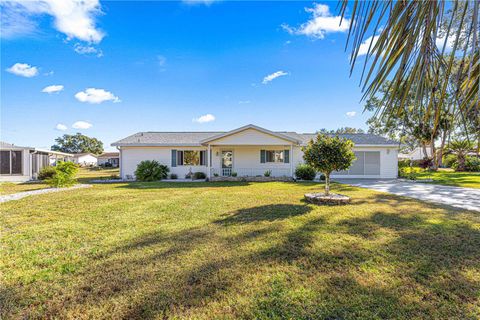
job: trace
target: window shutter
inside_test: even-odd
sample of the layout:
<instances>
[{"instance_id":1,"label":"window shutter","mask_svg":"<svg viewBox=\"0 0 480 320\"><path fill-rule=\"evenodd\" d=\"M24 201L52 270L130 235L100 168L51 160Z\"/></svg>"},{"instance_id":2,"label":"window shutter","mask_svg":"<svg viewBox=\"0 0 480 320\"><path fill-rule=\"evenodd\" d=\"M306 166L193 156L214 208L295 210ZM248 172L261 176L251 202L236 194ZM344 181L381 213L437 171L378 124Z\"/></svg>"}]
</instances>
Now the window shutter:
<instances>
[{"instance_id":1,"label":"window shutter","mask_svg":"<svg viewBox=\"0 0 480 320\"><path fill-rule=\"evenodd\" d=\"M290 162L289 159L290 161L289 156L289 151L291 150L284 150L284 163L288 163Z\"/></svg>"},{"instance_id":2,"label":"window shutter","mask_svg":"<svg viewBox=\"0 0 480 320\"><path fill-rule=\"evenodd\" d=\"M264 150L260 150L260 163L265 163L266 161L266 151Z\"/></svg>"},{"instance_id":3,"label":"window shutter","mask_svg":"<svg viewBox=\"0 0 480 320\"><path fill-rule=\"evenodd\" d=\"M176 167L177 165L177 150L173 149L171 151L171 167Z\"/></svg>"}]
</instances>

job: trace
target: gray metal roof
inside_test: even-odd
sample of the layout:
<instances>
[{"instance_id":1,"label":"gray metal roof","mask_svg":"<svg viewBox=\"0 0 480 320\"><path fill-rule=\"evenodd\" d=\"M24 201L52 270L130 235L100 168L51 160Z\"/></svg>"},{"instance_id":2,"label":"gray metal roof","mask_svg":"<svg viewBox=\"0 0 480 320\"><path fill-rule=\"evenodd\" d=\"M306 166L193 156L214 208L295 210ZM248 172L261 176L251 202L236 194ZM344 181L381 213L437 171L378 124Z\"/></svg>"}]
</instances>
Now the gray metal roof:
<instances>
[{"instance_id":1,"label":"gray metal roof","mask_svg":"<svg viewBox=\"0 0 480 320\"><path fill-rule=\"evenodd\" d=\"M1 141L0 142L0 148L6 149L13 148L20 149L18 148L25 149L34 149L30 147L28 147L18 146L7 142Z\"/></svg>"},{"instance_id":2,"label":"gray metal roof","mask_svg":"<svg viewBox=\"0 0 480 320\"><path fill-rule=\"evenodd\" d=\"M228 132L140 132L110 144L113 146L202 146L202 141ZM342 134L338 136L352 140L357 145L397 145L397 142L372 134ZM316 134L309 133L301 134L294 132L277 132L276 133L293 138L297 140L302 141L302 145L307 144L309 140L316 137Z\"/></svg>"}]
</instances>

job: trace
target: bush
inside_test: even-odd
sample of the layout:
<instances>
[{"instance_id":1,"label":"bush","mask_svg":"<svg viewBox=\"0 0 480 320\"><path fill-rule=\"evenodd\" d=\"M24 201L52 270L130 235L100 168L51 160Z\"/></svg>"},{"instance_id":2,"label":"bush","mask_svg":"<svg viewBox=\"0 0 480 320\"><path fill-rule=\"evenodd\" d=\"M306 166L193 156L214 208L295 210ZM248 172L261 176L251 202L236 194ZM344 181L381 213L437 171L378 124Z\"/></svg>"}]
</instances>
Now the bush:
<instances>
[{"instance_id":1,"label":"bush","mask_svg":"<svg viewBox=\"0 0 480 320\"><path fill-rule=\"evenodd\" d=\"M314 168L306 164L302 164L297 166L295 171L295 175L298 179L305 180L314 180L316 176L316 172Z\"/></svg>"},{"instance_id":2,"label":"bush","mask_svg":"<svg viewBox=\"0 0 480 320\"><path fill-rule=\"evenodd\" d=\"M480 170L480 159L476 157L471 156L467 156L466 158L465 165L465 171L475 172L479 172Z\"/></svg>"},{"instance_id":3,"label":"bush","mask_svg":"<svg viewBox=\"0 0 480 320\"><path fill-rule=\"evenodd\" d=\"M320 181L325 181L326 179L325 175L323 174L321 174L320 177Z\"/></svg>"},{"instance_id":4,"label":"bush","mask_svg":"<svg viewBox=\"0 0 480 320\"><path fill-rule=\"evenodd\" d=\"M55 167L51 166L46 166L41 169L38 175L38 179L41 180L51 179L56 172Z\"/></svg>"},{"instance_id":5,"label":"bush","mask_svg":"<svg viewBox=\"0 0 480 320\"><path fill-rule=\"evenodd\" d=\"M108 162L107 162L102 165L106 168L113 167L112 163Z\"/></svg>"},{"instance_id":6,"label":"bush","mask_svg":"<svg viewBox=\"0 0 480 320\"><path fill-rule=\"evenodd\" d=\"M420 168L426 169L432 167L433 165L433 160L429 158L425 158L421 160L420 160L418 164Z\"/></svg>"},{"instance_id":7,"label":"bush","mask_svg":"<svg viewBox=\"0 0 480 320\"><path fill-rule=\"evenodd\" d=\"M78 165L71 162L59 162L55 167L55 174L50 178L46 179L46 181L50 186L59 188L62 187L66 187L71 186L77 183L75 176L78 171Z\"/></svg>"},{"instance_id":8,"label":"bush","mask_svg":"<svg viewBox=\"0 0 480 320\"><path fill-rule=\"evenodd\" d=\"M178 175L177 174L173 174L173 173L170 175L170 179L174 180L178 179Z\"/></svg>"},{"instance_id":9,"label":"bush","mask_svg":"<svg viewBox=\"0 0 480 320\"><path fill-rule=\"evenodd\" d=\"M403 159L398 161L398 166L399 170L401 168L409 167L411 162L409 159Z\"/></svg>"},{"instance_id":10,"label":"bush","mask_svg":"<svg viewBox=\"0 0 480 320\"><path fill-rule=\"evenodd\" d=\"M139 163L135 172L136 179L139 181L145 181L143 182L152 181L158 181L167 178L169 170L169 168L165 165L160 164L157 160L144 160Z\"/></svg>"},{"instance_id":11,"label":"bush","mask_svg":"<svg viewBox=\"0 0 480 320\"><path fill-rule=\"evenodd\" d=\"M193 175L193 179L206 179L206 174L203 172L195 172Z\"/></svg>"},{"instance_id":12,"label":"bush","mask_svg":"<svg viewBox=\"0 0 480 320\"><path fill-rule=\"evenodd\" d=\"M442 162L443 166L448 168L452 168L454 164L457 160L457 158L455 154L450 154L443 156Z\"/></svg>"},{"instance_id":13,"label":"bush","mask_svg":"<svg viewBox=\"0 0 480 320\"><path fill-rule=\"evenodd\" d=\"M264 176L266 177L270 177L272 172L270 171L272 170L268 170L264 172Z\"/></svg>"},{"instance_id":14,"label":"bush","mask_svg":"<svg viewBox=\"0 0 480 320\"><path fill-rule=\"evenodd\" d=\"M232 172L231 175L233 177L237 177L237 172Z\"/></svg>"}]
</instances>

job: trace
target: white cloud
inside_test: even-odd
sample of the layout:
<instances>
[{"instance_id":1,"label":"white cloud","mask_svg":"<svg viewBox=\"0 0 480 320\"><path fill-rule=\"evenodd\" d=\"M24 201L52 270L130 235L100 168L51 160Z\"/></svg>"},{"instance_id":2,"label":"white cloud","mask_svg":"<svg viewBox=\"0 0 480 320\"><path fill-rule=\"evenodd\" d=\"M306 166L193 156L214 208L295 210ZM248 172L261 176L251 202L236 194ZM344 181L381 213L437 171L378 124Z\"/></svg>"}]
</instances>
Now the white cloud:
<instances>
[{"instance_id":1,"label":"white cloud","mask_svg":"<svg viewBox=\"0 0 480 320\"><path fill-rule=\"evenodd\" d=\"M74 46L74 48L75 52L76 52L83 55L95 55L98 57L102 57L103 55L103 51L92 46L88 45L87 46L76 43Z\"/></svg>"},{"instance_id":2,"label":"white cloud","mask_svg":"<svg viewBox=\"0 0 480 320\"><path fill-rule=\"evenodd\" d=\"M14 65L9 68L5 70L9 72L16 75L25 77L29 78L38 75L38 68L25 63L15 63Z\"/></svg>"},{"instance_id":3,"label":"white cloud","mask_svg":"<svg viewBox=\"0 0 480 320\"><path fill-rule=\"evenodd\" d=\"M351 118L352 117L356 116L356 112L354 111L348 111L350 112L346 112L346 116Z\"/></svg>"},{"instance_id":4,"label":"white cloud","mask_svg":"<svg viewBox=\"0 0 480 320\"><path fill-rule=\"evenodd\" d=\"M242 100L237 103L239 104L249 104L252 102L249 100Z\"/></svg>"},{"instance_id":5,"label":"white cloud","mask_svg":"<svg viewBox=\"0 0 480 320\"><path fill-rule=\"evenodd\" d=\"M0 12L1 32L0 34L1 38L8 39L17 37L22 36L30 35L36 33L37 24L29 18L29 15L25 11L23 6L17 3L8 1L0 1Z\"/></svg>"},{"instance_id":6,"label":"white cloud","mask_svg":"<svg viewBox=\"0 0 480 320\"><path fill-rule=\"evenodd\" d=\"M372 50L379 38L378 34L377 36L371 36L366 39L361 44L359 48L358 56L364 55L368 54L369 47L371 51ZM370 46L371 44L371 48Z\"/></svg>"},{"instance_id":7,"label":"white cloud","mask_svg":"<svg viewBox=\"0 0 480 320\"><path fill-rule=\"evenodd\" d=\"M61 131L65 131L69 128L64 124L60 123L56 125L55 129Z\"/></svg>"},{"instance_id":8,"label":"white cloud","mask_svg":"<svg viewBox=\"0 0 480 320\"><path fill-rule=\"evenodd\" d=\"M443 37L440 37L436 39L436 45L440 51L441 50L442 50L444 46L445 45L445 50L447 52L451 51L452 50L455 43L455 35L451 35L448 37L446 45L445 44L445 36L444 34ZM460 46L457 47L460 48Z\"/></svg>"},{"instance_id":9,"label":"white cloud","mask_svg":"<svg viewBox=\"0 0 480 320\"><path fill-rule=\"evenodd\" d=\"M328 5L314 3L313 8L305 8L306 11L312 14L311 19L301 25L297 28L284 24L282 26L285 30L291 34L304 35L319 39L323 39L327 33L344 32L348 31L350 22L348 18L341 19L341 16L332 16L329 9Z\"/></svg>"},{"instance_id":10,"label":"white cloud","mask_svg":"<svg viewBox=\"0 0 480 320\"><path fill-rule=\"evenodd\" d=\"M159 66L162 67L165 65L166 61L166 57L162 56L163 55L158 55L157 57L157 61Z\"/></svg>"},{"instance_id":11,"label":"white cloud","mask_svg":"<svg viewBox=\"0 0 480 320\"><path fill-rule=\"evenodd\" d=\"M206 114L196 118L192 119L193 122L201 123L205 123L214 121L216 119L214 115L210 114Z\"/></svg>"},{"instance_id":12,"label":"white cloud","mask_svg":"<svg viewBox=\"0 0 480 320\"><path fill-rule=\"evenodd\" d=\"M63 90L64 88L64 86L62 85L52 85L45 87L42 91L42 92L51 94L52 93L57 93Z\"/></svg>"},{"instance_id":13,"label":"white cloud","mask_svg":"<svg viewBox=\"0 0 480 320\"><path fill-rule=\"evenodd\" d=\"M219 0L182 0L183 3L190 5L204 5L208 6L215 2L221 1Z\"/></svg>"},{"instance_id":14,"label":"white cloud","mask_svg":"<svg viewBox=\"0 0 480 320\"><path fill-rule=\"evenodd\" d=\"M77 39L91 43L99 43L104 37L104 32L98 29L96 25L96 17L102 14L101 8L99 0L39 0L35 1L13 0L6 3L2 2L2 19L8 16L7 32L10 36L23 34L26 31L18 28L19 23L26 23L29 28L36 25L32 20L32 16L48 14L54 18L54 27L60 32L66 35L68 40ZM4 31L4 24L2 20L2 34Z\"/></svg>"},{"instance_id":15,"label":"white cloud","mask_svg":"<svg viewBox=\"0 0 480 320\"><path fill-rule=\"evenodd\" d=\"M72 126L72 128L77 129L88 129L92 127L93 125L91 123L84 121L76 121Z\"/></svg>"},{"instance_id":16,"label":"white cloud","mask_svg":"<svg viewBox=\"0 0 480 320\"><path fill-rule=\"evenodd\" d=\"M84 90L86 91L82 91L75 94L75 98L81 102L85 102L93 104L97 104L101 103L105 101L113 101L114 103L121 102L121 100L116 96L112 93L103 89L92 88L88 88Z\"/></svg>"},{"instance_id":17,"label":"white cloud","mask_svg":"<svg viewBox=\"0 0 480 320\"><path fill-rule=\"evenodd\" d=\"M266 84L275 79L282 76L288 75L288 73L280 70L281 71L277 71L264 77L262 83L265 84Z\"/></svg>"}]
</instances>

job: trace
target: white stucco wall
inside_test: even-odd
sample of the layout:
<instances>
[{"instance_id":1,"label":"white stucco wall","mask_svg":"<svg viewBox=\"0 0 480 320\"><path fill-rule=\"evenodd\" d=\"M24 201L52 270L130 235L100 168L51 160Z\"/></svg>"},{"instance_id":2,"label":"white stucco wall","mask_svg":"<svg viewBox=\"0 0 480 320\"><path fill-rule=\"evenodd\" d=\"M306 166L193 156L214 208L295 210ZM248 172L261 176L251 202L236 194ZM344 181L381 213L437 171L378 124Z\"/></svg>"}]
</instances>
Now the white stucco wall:
<instances>
[{"instance_id":1,"label":"white stucco wall","mask_svg":"<svg viewBox=\"0 0 480 320\"><path fill-rule=\"evenodd\" d=\"M246 175L263 175L266 170L271 170L273 176L278 176L288 174L293 171L298 164L303 163L303 153L300 146L293 146L293 152L290 152L290 163L260 163L260 150L290 150L290 146L282 140L283 145L253 145L243 146L235 145L231 146L221 145L216 145L211 147L212 163L213 172L221 172L221 158L222 150L233 151L233 171L237 172L239 176ZM207 174L207 166L183 166L171 167L171 150L207 150L207 147L122 147L120 153L121 178L127 178L127 175L134 177L134 172L138 164L143 160L156 160L170 167L170 173L176 173L179 178L183 178L191 170L193 172L201 171ZM398 149L394 147L355 147L354 151L380 151L380 175L368 176L336 175L335 178L397 178L397 159Z\"/></svg>"},{"instance_id":2,"label":"white stucco wall","mask_svg":"<svg viewBox=\"0 0 480 320\"><path fill-rule=\"evenodd\" d=\"M91 155L87 154L88 155L84 155L77 157L74 158L74 162L81 165L97 165L98 161L97 158Z\"/></svg>"}]
</instances>

